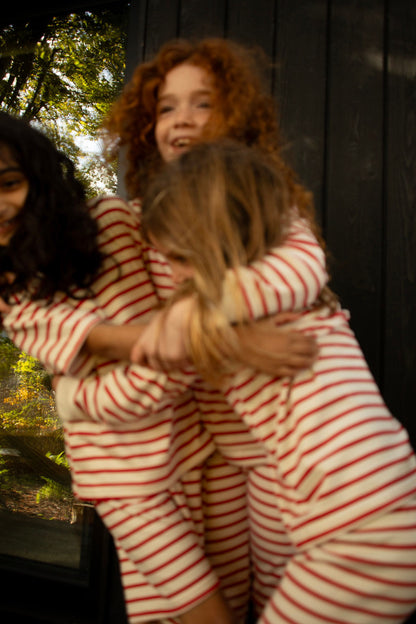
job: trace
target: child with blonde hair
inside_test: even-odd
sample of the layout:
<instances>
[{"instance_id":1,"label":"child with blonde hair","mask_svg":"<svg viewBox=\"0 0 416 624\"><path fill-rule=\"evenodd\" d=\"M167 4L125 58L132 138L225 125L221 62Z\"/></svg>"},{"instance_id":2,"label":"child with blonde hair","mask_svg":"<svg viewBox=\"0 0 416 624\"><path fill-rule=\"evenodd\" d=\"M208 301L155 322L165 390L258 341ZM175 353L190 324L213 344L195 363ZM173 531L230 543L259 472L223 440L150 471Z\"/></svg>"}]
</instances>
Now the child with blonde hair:
<instances>
[{"instance_id":1,"label":"child with blonde hair","mask_svg":"<svg viewBox=\"0 0 416 624\"><path fill-rule=\"evenodd\" d=\"M284 244L293 221L298 218L283 178L256 150L225 143L200 146L164 170L148 193L143 205L142 225L146 236L169 260L178 285L170 303L181 297L192 297L194 304L189 335L190 350L199 373L221 385L228 401L266 451L274 470L275 503L283 532L292 548L280 564L283 575L259 620L262 624L342 622L378 623L392 621L403 622L416 607L416 459L403 426L388 412L348 322L348 314L340 309L333 294L319 297L314 304L303 308L301 318L294 323L300 330L316 336L320 353L311 368L291 378L275 378L238 366L234 327L229 323L222 306L224 287L238 308L253 282L241 269L248 266L255 275L257 263L273 248ZM284 276L270 275L278 298ZM253 519L258 511L252 499L250 509ZM231 272L238 278L227 282Z\"/></svg>"}]
</instances>

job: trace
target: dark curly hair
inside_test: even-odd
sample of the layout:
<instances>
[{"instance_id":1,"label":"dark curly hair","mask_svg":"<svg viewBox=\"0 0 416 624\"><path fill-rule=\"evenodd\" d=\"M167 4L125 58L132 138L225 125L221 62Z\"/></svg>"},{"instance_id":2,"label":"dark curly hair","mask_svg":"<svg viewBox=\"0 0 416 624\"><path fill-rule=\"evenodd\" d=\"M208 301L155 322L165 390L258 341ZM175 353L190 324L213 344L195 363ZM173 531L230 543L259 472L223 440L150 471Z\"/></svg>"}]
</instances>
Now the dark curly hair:
<instances>
[{"instance_id":1,"label":"dark curly hair","mask_svg":"<svg viewBox=\"0 0 416 624\"><path fill-rule=\"evenodd\" d=\"M275 102L263 83L260 58L256 53L232 41L218 38L208 38L195 42L184 40L176 40L166 43L152 60L139 65L104 123L104 138L110 159L115 158L124 147L127 164L126 187L131 197L141 197L154 173L161 167L162 162L158 152L154 133L156 118L158 91L168 72L179 64L188 63L203 68L212 78L218 104L209 124L207 139L227 137L242 142L248 146L256 146L269 155L286 180L292 201L305 216L313 212L311 195L297 182L293 172L281 157L281 140Z\"/></svg>"},{"instance_id":2,"label":"dark curly hair","mask_svg":"<svg viewBox=\"0 0 416 624\"><path fill-rule=\"evenodd\" d=\"M97 243L97 225L89 213L83 187L76 178L73 163L41 132L22 119L0 111L0 158L6 162L11 161L19 167L27 179L29 187L27 198L18 216L17 227L7 246L0 247L0 296L8 300L13 293L24 292L32 299L49 299L58 291L68 294L75 288L88 289L97 274L103 259ZM11 284L7 277L7 272L15 275Z\"/></svg>"}]
</instances>

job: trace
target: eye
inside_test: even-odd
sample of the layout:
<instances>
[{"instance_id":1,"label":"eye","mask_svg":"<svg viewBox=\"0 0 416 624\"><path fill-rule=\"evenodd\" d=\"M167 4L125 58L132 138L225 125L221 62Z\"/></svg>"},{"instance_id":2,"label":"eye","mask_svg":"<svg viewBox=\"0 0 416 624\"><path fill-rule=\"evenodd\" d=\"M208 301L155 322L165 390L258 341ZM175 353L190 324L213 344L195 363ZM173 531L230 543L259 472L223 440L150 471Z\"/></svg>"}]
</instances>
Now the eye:
<instances>
[{"instance_id":1,"label":"eye","mask_svg":"<svg viewBox=\"0 0 416 624\"><path fill-rule=\"evenodd\" d=\"M198 102L197 101L196 107L197 105L197 108L207 109L211 109L212 108L212 104L210 100L202 100Z\"/></svg>"},{"instance_id":2,"label":"eye","mask_svg":"<svg viewBox=\"0 0 416 624\"><path fill-rule=\"evenodd\" d=\"M181 264L188 264L188 259L184 256L180 254L170 253L169 256L169 260Z\"/></svg>"},{"instance_id":3,"label":"eye","mask_svg":"<svg viewBox=\"0 0 416 624\"><path fill-rule=\"evenodd\" d=\"M170 104L162 104L157 106L157 116L159 117L167 114L174 110L174 106Z\"/></svg>"},{"instance_id":4,"label":"eye","mask_svg":"<svg viewBox=\"0 0 416 624\"><path fill-rule=\"evenodd\" d=\"M8 191L13 191L18 189L22 185L27 181L24 175L20 173L14 173L12 174L8 173L0 177L0 188L7 192Z\"/></svg>"}]
</instances>

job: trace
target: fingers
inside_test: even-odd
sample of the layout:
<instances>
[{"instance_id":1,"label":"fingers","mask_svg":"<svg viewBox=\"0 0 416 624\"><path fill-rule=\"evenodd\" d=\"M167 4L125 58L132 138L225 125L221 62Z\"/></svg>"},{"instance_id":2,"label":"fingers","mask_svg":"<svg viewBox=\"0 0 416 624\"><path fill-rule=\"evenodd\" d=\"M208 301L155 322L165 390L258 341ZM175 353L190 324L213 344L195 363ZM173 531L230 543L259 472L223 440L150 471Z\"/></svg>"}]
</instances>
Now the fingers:
<instances>
[{"instance_id":1,"label":"fingers","mask_svg":"<svg viewBox=\"0 0 416 624\"><path fill-rule=\"evenodd\" d=\"M293 357L297 357L302 356L307 357L311 357L315 358L318 352L318 347L315 338L301 333L295 332L291 332L288 335L288 339L291 341L289 345L289 354Z\"/></svg>"},{"instance_id":2,"label":"fingers","mask_svg":"<svg viewBox=\"0 0 416 624\"><path fill-rule=\"evenodd\" d=\"M288 312L283 312L278 314L271 317L271 320L275 326L278 326L293 322L300 318L301 314L300 313Z\"/></svg>"},{"instance_id":3,"label":"fingers","mask_svg":"<svg viewBox=\"0 0 416 624\"><path fill-rule=\"evenodd\" d=\"M172 359L163 356L162 354L158 353L151 355L143 352L140 346L135 346L132 350L130 359L133 363L150 368L157 371L167 373L174 370L188 368L191 364L190 360L182 358Z\"/></svg>"},{"instance_id":4,"label":"fingers","mask_svg":"<svg viewBox=\"0 0 416 624\"><path fill-rule=\"evenodd\" d=\"M315 361L318 354L318 347L316 341L313 337L305 335L299 332L279 331L275 331L275 334L269 334L267 342L258 339L256 344L246 344L242 351L242 360L246 364L261 372L277 377L289 376L292 377L301 371L310 368Z\"/></svg>"},{"instance_id":5,"label":"fingers","mask_svg":"<svg viewBox=\"0 0 416 624\"><path fill-rule=\"evenodd\" d=\"M310 368L313 364L315 360L315 356L292 356L292 358L286 362L278 362L275 360L267 358L263 359L259 365L259 370L274 377L292 377L301 372Z\"/></svg>"},{"instance_id":6,"label":"fingers","mask_svg":"<svg viewBox=\"0 0 416 624\"><path fill-rule=\"evenodd\" d=\"M130 361L139 365L151 368L158 371L164 371L164 365L163 361L160 357L154 345L150 346L147 340L143 345L141 339L135 343L130 353Z\"/></svg>"},{"instance_id":7,"label":"fingers","mask_svg":"<svg viewBox=\"0 0 416 624\"><path fill-rule=\"evenodd\" d=\"M139 339L134 345L130 353L130 360L134 363L152 368L157 371L168 372L177 369L182 369L187 367L191 364L187 354L186 345L181 327L178 332L173 323L165 323L164 317L155 317Z\"/></svg>"},{"instance_id":8,"label":"fingers","mask_svg":"<svg viewBox=\"0 0 416 624\"><path fill-rule=\"evenodd\" d=\"M153 357L148 357L146 358L147 362L146 366L155 370L159 372L166 372L166 369L163 361L157 356L151 356Z\"/></svg>"},{"instance_id":9,"label":"fingers","mask_svg":"<svg viewBox=\"0 0 416 624\"><path fill-rule=\"evenodd\" d=\"M130 356L131 362L139 365L145 367L150 368L156 371L163 372L167 370L164 363L157 354L153 355L148 354L142 349L140 345L135 345L132 350Z\"/></svg>"}]
</instances>

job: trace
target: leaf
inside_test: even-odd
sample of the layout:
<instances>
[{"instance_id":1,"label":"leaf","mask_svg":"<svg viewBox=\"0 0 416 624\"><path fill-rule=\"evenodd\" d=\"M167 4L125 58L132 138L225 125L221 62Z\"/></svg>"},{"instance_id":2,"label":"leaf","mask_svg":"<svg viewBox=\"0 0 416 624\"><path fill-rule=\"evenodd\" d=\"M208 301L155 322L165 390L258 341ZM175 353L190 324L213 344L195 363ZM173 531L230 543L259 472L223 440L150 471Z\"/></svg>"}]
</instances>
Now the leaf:
<instances>
[{"instance_id":1,"label":"leaf","mask_svg":"<svg viewBox=\"0 0 416 624\"><path fill-rule=\"evenodd\" d=\"M0 108L14 114L21 115L33 122L38 122L59 147L78 165L81 181L85 184L89 196L116 190L116 176L114 168L110 168L99 158L100 144L97 138L97 130L122 87L125 69L126 16L122 11L115 13L97 10L71 14L50 19L43 18L32 24L5 27L0 32ZM92 146L94 150L94 156L90 158Z\"/></svg>"}]
</instances>

